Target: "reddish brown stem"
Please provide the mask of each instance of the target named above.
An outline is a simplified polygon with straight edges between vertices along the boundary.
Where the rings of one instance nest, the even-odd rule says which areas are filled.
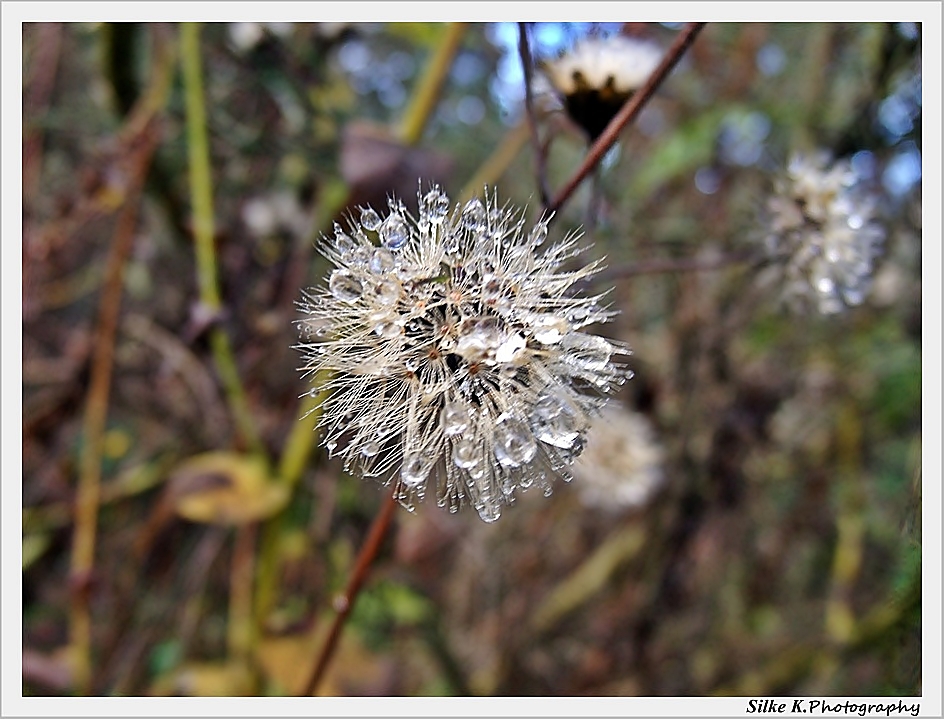
[[[129,163],[130,177],[127,198],[120,214],[106,266],[104,283],[99,303],[98,321],[83,423],[84,444],[81,455],[76,493],[70,578],[73,590],[70,611],[70,639],[75,655],[75,687],[80,694],[88,694],[92,679],[90,589],[94,569],[97,522],[101,491],[101,464],[111,382],[125,266],[133,245],[143,189],[151,159],[158,143],[159,134],[155,123],[147,126],[139,141],[139,146],[128,150],[134,154]]]
[[[28,27],[28,32],[36,34],[34,51],[35,55],[34,68],[27,87],[24,112],[23,141],[23,194],[30,208],[39,189],[39,183],[42,161],[43,127],[42,123],[55,85],[61,46],[62,23],[39,23]]]
[[[593,170],[615,143],[623,129],[636,118],[697,36],[707,23],[689,23],[678,35],[658,67],[653,72],[646,82],[623,106],[589,150],[582,164],[546,209],[549,213],[558,211],[571,196],[580,184]]]
[[[334,606],[337,613],[302,696],[314,696],[335,652],[341,633],[369,569],[379,550],[380,546],[390,524],[397,502],[391,494],[385,502],[371,526],[364,544],[357,558],[348,583],[343,593],[335,598]]]

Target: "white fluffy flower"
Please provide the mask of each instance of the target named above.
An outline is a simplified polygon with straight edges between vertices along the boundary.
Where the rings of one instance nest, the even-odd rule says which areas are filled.
[[[663,466],[664,450],[656,440],[651,423],[644,415],[612,404],[605,408],[602,414],[591,424],[592,436],[585,451],[573,466],[573,472],[579,480],[578,489],[582,501],[589,506],[608,511],[615,511],[637,507],[648,501],[664,480]]]
[[[610,86],[615,92],[628,93],[638,89],[642,86],[662,59],[663,52],[659,46],[653,43],[621,35],[604,37],[589,37],[577,43],[572,50],[547,65],[546,71],[553,85],[564,95],[587,89],[601,90]]]
[[[801,306],[811,300],[823,314],[840,312],[845,306],[859,305],[864,301],[873,273],[873,262],[880,254],[885,232],[876,219],[874,197],[862,189],[861,179],[846,160],[830,164],[827,154],[813,156],[795,155],[790,161],[786,174],[779,182],[776,192],[768,202],[767,246],[772,256],[784,261],[787,300]]]
[[[659,46],[647,41],[619,35],[606,37],[590,37],[579,42],[571,51],[544,65],[544,73],[552,86],[562,95],[568,115],[589,133],[591,141],[597,138],[632,94],[642,86],[661,61],[664,52]]]
[[[485,521],[495,521],[517,492],[538,484],[548,494],[555,474],[569,478],[566,467],[581,453],[590,420],[605,403],[605,396],[631,374],[611,357],[629,352],[622,344],[582,331],[587,325],[608,320],[614,313],[600,306],[601,296],[580,297],[573,286],[597,270],[597,262],[573,271],[561,271],[563,263],[578,254],[575,236],[540,250],[548,234],[547,219],[527,229],[519,213],[499,206],[496,198],[453,207],[438,186],[419,196],[419,218],[414,220],[399,201],[391,200],[386,218],[367,207],[347,231],[337,226],[321,250],[335,266],[323,286],[308,290],[300,303],[305,375],[328,371],[330,395],[320,414],[325,446],[353,472],[391,484],[398,500],[407,507],[433,492],[439,504],[453,511],[470,502]]]

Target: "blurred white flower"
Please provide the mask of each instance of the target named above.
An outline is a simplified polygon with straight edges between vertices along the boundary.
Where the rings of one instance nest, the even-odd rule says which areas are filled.
[[[624,345],[580,330],[591,324],[608,320],[615,313],[599,305],[603,296],[583,297],[574,292],[574,284],[589,277],[599,266],[596,262],[572,271],[561,271],[563,263],[578,254],[574,235],[539,251],[549,232],[546,219],[527,229],[520,213],[499,205],[496,197],[452,207],[448,197],[436,185],[419,197],[419,218],[414,220],[399,201],[391,200],[386,218],[366,207],[347,231],[336,226],[333,239],[326,239],[321,252],[335,265],[325,285],[308,290],[300,303],[305,377],[330,372],[321,420],[329,453],[342,457],[347,470],[391,484],[396,497],[406,507],[434,492],[438,504],[456,512],[463,503],[473,504],[484,521],[495,521],[517,492],[538,484],[549,495],[554,476],[569,478],[566,467],[581,453],[591,418],[605,405],[605,396],[632,374],[611,357],[629,352]]]
[[[293,23],[277,22],[234,22],[228,24],[227,29],[229,41],[236,51],[248,52],[257,46],[263,39],[267,31],[279,37],[287,37],[293,29]]]
[[[640,88],[659,64],[664,54],[662,49],[654,43],[620,35],[605,37],[592,37],[582,40],[569,52],[543,66],[544,73],[550,83],[562,97],[568,115],[589,134],[591,141],[595,140],[634,92]]]
[[[591,438],[585,450],[573,467],[573,472],[579,481],[576,485],[581,499],[587,506],[608,511],[617,511],[641,506],[649,500],[664,481],[663,463],[665,451],[657,441],[650,421],[643,414],[610,404],[591,424]]]
[[[250,233],[257,237],[268,237],[280,231],[288,231],[294,236],[304,236],[310,231],[311,221],[311,213],[302,206],[295,193],[287,191],[278,191],[269,194],[250,198],[242,207],[241,218]]]
[[[873,262],[881,253],[885,230],[876,218],[876,199],[864,187],[862,180],[847,160],[830,163],[827,154],[813,156],[795,155],[768,202],[767,245],[771,256],[784,262],[786,300],[799,307],[811,302],[824,314],[834,313],[862,303],[868,291],[873,272]]]

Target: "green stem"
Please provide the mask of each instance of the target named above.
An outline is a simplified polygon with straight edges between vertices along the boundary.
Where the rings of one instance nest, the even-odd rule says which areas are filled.
[[[398,130],[398,137],[405,145],[415,145],[420,139],[427,122],[432,113],[438,97],[466,29],[467,23],[449,23],[441,41],[427,65],[426,70],[415,90],[412,100],[403,117]]]
[[[301,404],[301,418],[294,423],[280,459],[278,469],[278,481],[285,483],[290,489],[294,489],[304,470],[315,446],[315,432],[320,412],[320,406],[327,394],[323,391],[314,396],[306,395]],[[255,613],[257,625],[263,626],[275,602],[279,561],[279,547],[285,524],[285,513],[283,512],[263,523],[256,580]],[[324,383],[320,375],[315,381],[316,386]]]
[[[290,487],[295,485],[303,472],[309,458],[315,445],[313,438],[321,412],[321,405],[326,398],[326,392],[322,391],[314,396],[305,394],[300,407],[301,418],[294,424],[280,459],[278,470],[279,479]],[[322,386],[328,377],[320,373],[312,383],[316,386]]]
[[[320,405],[326,398],[326,393],[322,391],[313,396],[307,393],[302,399],[299,410],[300,419],[293,424],[290,434],[284,445],[278,466],[278,480],[285,483],[292,491],[300,479],[315,447],[315,432],[320,413]],[[279,559],[278,550],[285,523],[284,512],[263,523],[256,583],[255,612],[257,624],[263,625],[275,602]],[[330,183],[318,210],[316,228],[326,227],[339,210],[347,204],[348,197],[346,189],[336,183]],[[317,375],[312,385],[320,387],[328,380],[326,375]]]
[[[199,42],[200,24],[184,23],[181,28],[181,57],[185,94],[188,153],[198,284],[201,303],[215,316],[221,307],[214,239],[215,229],[206,113],[204,99]],[[252,450],[260,455],[264,453],[263,446],[253,421],[239,376],[236,362],[228,336],[220,326],[214,326],[210,332],[211,349],[234,419],[240,432]]]
[[[504,173],[511,164],[528,141],[530,134],[527,122],[523,122],[510,129],[500,144],[485,160],[466,183],[460,193],[459,202],[463,203],[482,193],[485,186],[494,184]]]

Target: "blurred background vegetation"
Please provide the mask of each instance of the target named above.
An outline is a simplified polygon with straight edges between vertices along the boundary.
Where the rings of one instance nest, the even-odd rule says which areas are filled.
[[[426,505],[413,515],[400,511],[356,605],[321,693],[352,695],[921,695],[921,371],[921,25],[897,24],[710,24],[602,166],[595,198],[587,182],[556,217],[555,235],[584,224],[589,257],[607,256],[618,320],[603,330],[635,348],[622,403],[647,417],[661,450],[663,483],[641,503],[610,512],[584,500],[576,479],[546,497],[527,495],[494,525]],[[313,243],[352,207],[415,195],[418,179],[439,181],[454,200],[497,182],[500,197],[540,212],[515,24],[212,24],[188,30],[171,24],[46,24],[24,26],[23,467],[23,693],[288,695],[300,691],[324,636],[332,605],[384,495],[378,486],[346,475],[319,452],[297,367],[294,301],[327,271]],[[837,317],[789,313],[752,264],[717,260],[759,250],[765,194],[792,151],[817,148],[852,159],[880,193],[888,241],[866,304]],[[539,24],[529,29],[536,58],[552,58],[589,32],[625,32],[669,46],[680,25]],[[583,158],[587,142],[560,112],[544,108],[536,119],[549,148],[547,181],[559,189]],[[211,163],[200,179],[203,142]]]

